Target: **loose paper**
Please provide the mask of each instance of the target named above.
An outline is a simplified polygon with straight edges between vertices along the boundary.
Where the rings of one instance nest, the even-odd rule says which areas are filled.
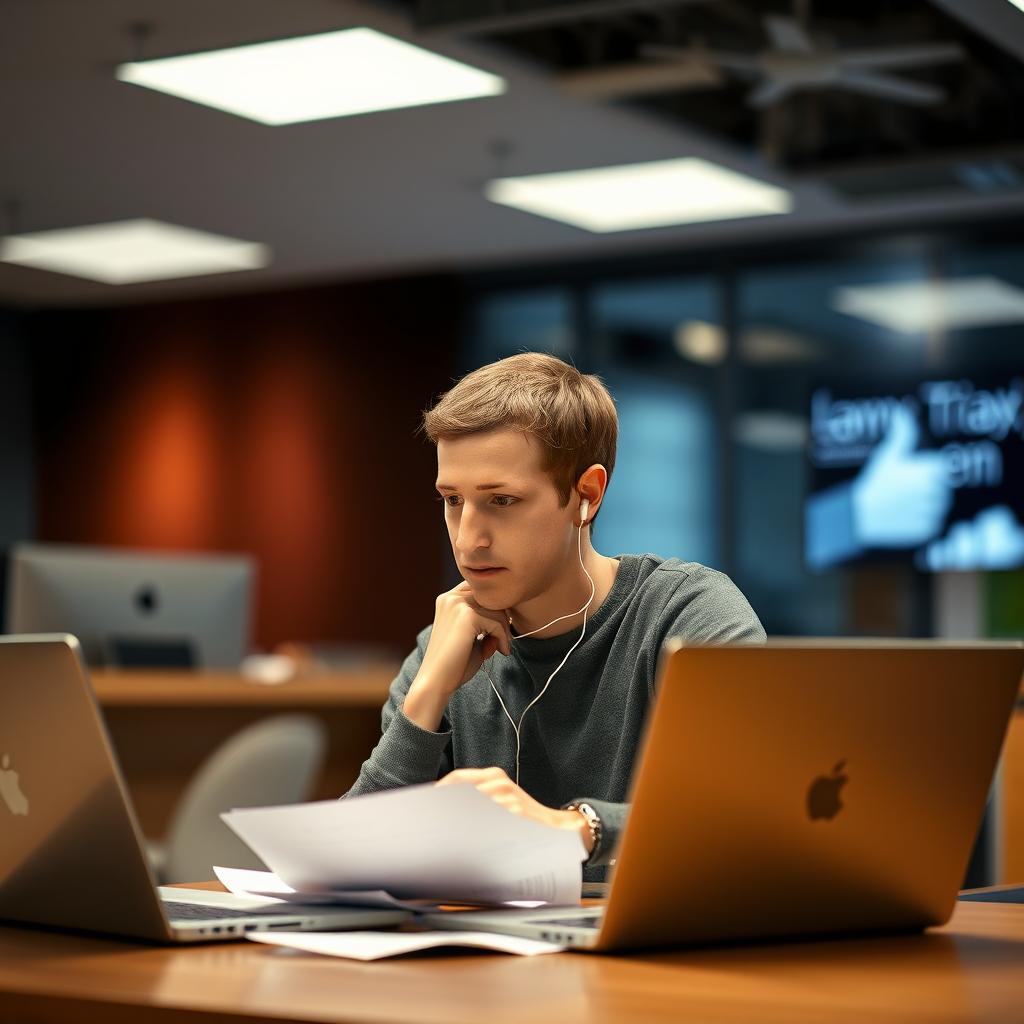
[[[423,911],[439,909],[440,903],[426,900],[402,901],[382,890],[376,890],[299,892],[290,887],[271,872],[247,869],[237,869],[214,866],[214,873],[229,892],[249,898],[272,899],[276,902],[287,902],[308,905],[342,905]]]
[[[304,903],[315,893],[336,901],[339,893],[372,892],[400,901],[421,900],[496,904],[511,901],[536,901],[567,905],[580,902],[581,863],[587,854],[578,833],[552,828],[511,813],[470,785],[435,786],[428,784],[346,799],[276,807],[236,809],[220,816],[261,858],[284,886],[300,894]],[[286,900],[288,892],[263,890]]]
[[[457,946],[479,948],[527,956],[558,952],[568,947],[553,943],[513,936],[478,932],[439,931],[417,932],[352,931],[348,932],[251,932],[246,937],[254,941],[326,955],[368,961],[404,954],[431,948]]]

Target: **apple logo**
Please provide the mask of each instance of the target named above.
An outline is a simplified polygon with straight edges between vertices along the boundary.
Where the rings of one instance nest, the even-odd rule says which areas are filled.
[[[19,776],[17,772],[10,768],[10,758],[8,754],[4,754],[0,766],[0,796],[14,815],[28,815],[29,801],[19,787]]]
[[[134,604],[139,613],[143,615],[152,615],[158,610],[160,602],[159,592],[155,586],[150,584],[145,584],[138,590],[134,596]]]
[[[840,790],[848,780],[848,776],[842,773],[846,763],[845,757],[835,765],[830,776],[820,776],[813,781],[807,793],[807,807],[809,816],[812,821],[820,818],[830,820],[836,816],[843,806],[840,796]]]

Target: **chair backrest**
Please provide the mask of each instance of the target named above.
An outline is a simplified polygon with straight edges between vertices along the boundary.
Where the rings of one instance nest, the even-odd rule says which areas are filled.
[[[319,720],[309,715],[287,714],[264,719],[246,727],[225,741],[199,768],[181,798],[169,826],[161,875],[164,882],[199,881],[213,878],[212,865],[265,869],[265,864],[218,818],[221,812],[237,807],[296,803],[308,798],[324,761],[326,749],[326,729]]]

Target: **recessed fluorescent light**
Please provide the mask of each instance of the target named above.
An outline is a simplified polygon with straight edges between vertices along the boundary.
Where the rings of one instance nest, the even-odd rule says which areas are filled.
[[[0,261],[52,271],[115,285],[261,268],[269,263],[269,249],[264,245],[225,237],[148,219],[138,219],[118,222],[8,236],[0,242]]]
[[[714,365],[723,361],[727,354],[727,340],[725,332],[721,326],[700,320],[690,320],[680,323],[676,328],[674,334],[675,348],[680,355],[692,361],[708,365]]]
[[[887,283],[863,286],[849,286],[836,289],[832,296],[832,307],[839,311],[899,332],[918,333],[940,328],[959,329],[1011,323],[1024,322],[1024,291],[991,275],[938,282]]]
[[[504,92],[504,79],[365,27],[120,65],[116,73],[119,80],[157,90],[266,124],[278,125],[494,95]]]
[[[597,232],[607,232],[789,212],[793,205],[789,191],[694,157],[499,179],[487,184],[485,194],[489,200]]]
[[[1008,0],[1012,5],[1023,11],[1024,11],[1024,0]]]

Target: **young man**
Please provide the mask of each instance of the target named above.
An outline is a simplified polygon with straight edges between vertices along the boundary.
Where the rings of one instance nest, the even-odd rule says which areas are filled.
[[[423,630],[393,683],[383,713],[383,735],[347,796],[430,781],[472,784],[512,812],[579,834],[589,854],[584,877],[599,881],[612,859],[627,810],[626,798],[646,712],[653,697],[659,650],[669,636],[696,642],[762,642],[765,634],[749,604],[725,575],[701,565],[649,555],[604,556],[593,548],[590,536],[614,467],[618,424],[613,401],[600,381],[548,355],[529,353],[504,359],[468,374],[424,416],[424,430],[437,447],[437,487],[455,560],[465,581],[437,598],[433,625]]]

